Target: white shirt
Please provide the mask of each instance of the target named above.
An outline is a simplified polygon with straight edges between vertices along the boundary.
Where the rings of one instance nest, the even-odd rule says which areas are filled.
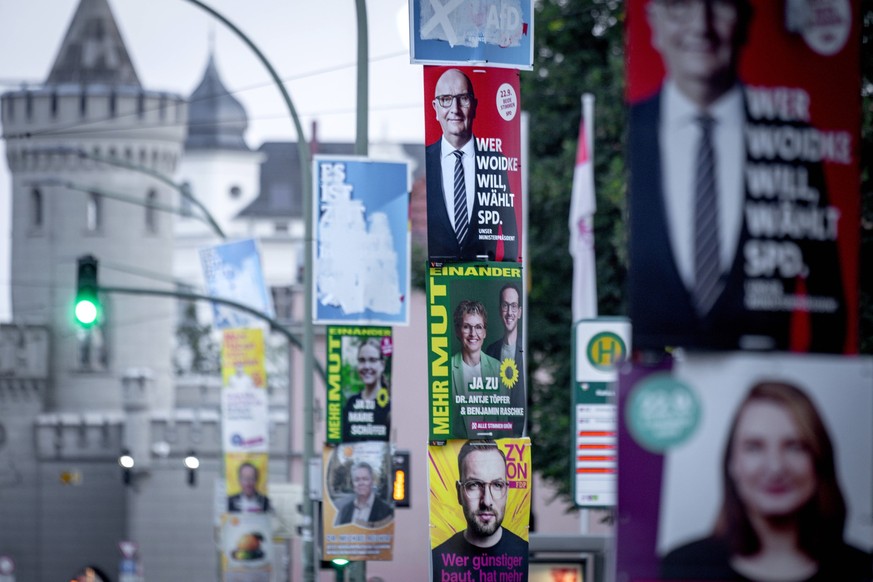
[[[453,153],[456,149],[460,149],[464,154],[462,158],[466,188],[468,224],[472,224],[471,216],[473,207],[475,183],[475,152],[474,143],[475,137],[472,137],[462,148],[454,148],[443,136],[441,140],[441,163],[444,199],[452,227],[455,230],[454,185],[454,172],[456,157]]]
[[[465,389],[469,389],[475,378],[482,378],[481,364],[481,360],[476,364],[471,366],[462,360],[461,361],[462,368],[463,388]]]
[[[696,157],[702,132],[697,118],[705,112],[715,120],[712,131],[719,202],[719,236],[721,273],[729,270],[736,254],[741,230],[745,192],[744,187],[745,147],[744,136],[745,115],[742,93],[739,86],[734,87],[706,110],[702,110],[681,94],[673,82],[668,80],[664,86],[661,98],[659,141],[662,170],[662,184],[669,235],[677,268],[687,288],[694,288],[694,190]]]
[[[370,515],[374,501],[375,493],[371,491],[371,493],[366,501],[363,505],[358,505],[358,501],[356,497],[354,501],[354,509],[352,515],[352,522],[365,522],[369,520]]]

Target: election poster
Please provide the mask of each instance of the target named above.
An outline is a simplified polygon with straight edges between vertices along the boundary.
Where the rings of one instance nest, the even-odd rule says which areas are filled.
[[[408,325],[410,285],[409,172],[407,162],[377,161],[362,157],[317,156],[313,160],[313,183],[314,195],[313,214],[315,242],[313,249],[314,274],[313,317],[316,324],[361,325]]]
[[[423,64],[478,64],[493,67],[505,67],[531,70],[533,65],[533,0],[458,0],[451,2],[432,0],[410,0],[410,38],[411,62]]]
[[[252,328],[224,330],[222,348],[222,368],[223,388],[221,392],[222,432],[223,449],[225,453],[268,452],[268,396],[266,388],[266,380],[264,356],[264,338],[262,329]]]
[[[630,324],[626,318],[612,317],[602,317],[576,322],[573,340],[573,437],[575,448],[573,467],[574,500],[578,507],[613,507],[616,501],[617,457],[617,428],[615,387],[618,377],[619,367],[627,361],[631,352],[630,333]]]
[[[657,349],[670,346],[723,350],[771,350],[825,353],[858,353],[859,157],[860,97],[858,0],[787,1],[749,0],[707,3],[705,12],[698,3],[639,0],[628,3],[627,30],[629,213],[629,308],[636,348]]]
[[[225,514],[222,519],[221,564],[223,575],[223,582],[270,582],[272,569],[272,538],[270,526],[270,516],[263,514]]]
[[[327,424],[326,440],[330,443],[361,441],[388,441],[390,436],[391,418],[391,372],[393,348],[391,327],[327,326]]]
[[[254,239],[247,239],[200,249],[200,256],[207,292],[209,296],[235,301],[273,318],[274,313],[271,296],[265,284],[258,245]],[[248,313],[223,304],[213,303],[213,324],[216,329],[255,327],[265,327],[265,321]]]
[[[530,516],[532,470],[529,438],[516,439],[452,440],[443,446],[433,445],[428,446],[429,470],[429,500],[431,559],[431,581],[438,582],[450,580],[476,582],[481,580],[528,581],[528,532]]]
[[[322,515],[323,526],[322,559],[344,558],[352,561],[391,560],[393,555],[394,531],[393,479],[391,445],[387,442],[368,441],[344,444],[334,447],[325,447],[323,455],[324,473]]]
[[[527,402],[524,373],[523,293],[521,264],[483,262],[447,264],[429,267],[427,279],[428,313],[428,361],[430,440],[439,441],[456,438],[499,438],[524,436]]]
[[[710,354],[685,354],[683,358],[648,366],[636,365],[619,377],[619,469],[617,535],[617,578],[625,580],[873,580],[870,552],[873,548],[873,431],[870,420],[873,403],[873,359],[820,355]]]
[[[224,458],[225,476],[227,499],[227,512],[248,514],[267,513],[273,508],[267,493],[268,467],[268,454],[264,452],[243,452],[241,453],[225,453]]]
[[[517,70],[486,68],[424,66],[424,79],[425,117],[427,215],[428,229],[428,257],[433,262],[485,260],[519,262],[521,251],[522,219],[519,74]]]

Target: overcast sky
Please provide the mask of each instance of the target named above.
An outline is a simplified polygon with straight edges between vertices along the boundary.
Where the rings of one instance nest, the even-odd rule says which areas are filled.
[[[355,140],[356,58],[357,32],[355,0],[205,0],[250,37],[284,79],[309,140],[312,120],[317,120],[320,141]],[[144,88],[174,92],[187,97],[201,79],[206,63],[212,34],[217,65],[225,85],[246,107],[249,117],[248,144],[255,149],[265,140],[293,140],[297,137],[286,108],[267,72],[250,50],[234,34],[206,12],[186,0],[108,0]],[[405,18],[407,0],[371,0],[367,1],[370,63],[370,141],[423,142],[422,66],[410,64],[406,42],[408,22]],[[23,82],[41,84],[48,74],[79,0],[0,0],[0,22],[6,24],[0,42],[0,91],[16,88]],[[0,143],[3,154],[0,164],[0,321],[10,320],[8,297],[9,201],[10,179],[5,159],[5,143]]]

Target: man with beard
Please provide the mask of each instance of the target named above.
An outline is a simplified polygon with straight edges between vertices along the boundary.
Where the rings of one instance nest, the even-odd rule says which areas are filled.
[[[488,345],[485,350],[486,354],[494,358],[501,363],[501,383],[509,388],[510,400],[511,407],[524,411],[526,407],[526,401],[523,359],[523,342],[519,327],[522,317],[522,305],[518,286],[513,283],[508,283],[501,288],[499,295],[500,303],[500,317],[504,327],[504,333],[503,337]],[[512,418],[513,436],[522,436],[524,429],[524,415]]]
[[[459,479],[456,483],[457,498],[467,523],[467,528],[457,533],[432,550],[432,580],[479,580],[484,571],[495,579],[527,580],[528,563],[528,542],[502,526],[506,510],[506,503],[509,487],[506,477],[506,461],[504,453],[493,440],[466,441],[458,455]]]

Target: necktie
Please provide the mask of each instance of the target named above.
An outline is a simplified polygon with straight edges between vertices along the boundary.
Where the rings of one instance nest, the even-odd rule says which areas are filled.
[[[706,114],[697,119],[701,129],[701,137],[696,162],[694,220],[694,270],[695,274],[694,301],[698,314],[702,316],[710,311],[721,289],[720,272],[718,202],[715,161],[711,134],[715,120]]]
[[[468,230],[467,201],[465,179],[462,161],[463,152],[459,150],[452,151],[456,158],[454,170],[454,205],[455,231],[459,244],[463,245],[465,239],[467,235]]]

